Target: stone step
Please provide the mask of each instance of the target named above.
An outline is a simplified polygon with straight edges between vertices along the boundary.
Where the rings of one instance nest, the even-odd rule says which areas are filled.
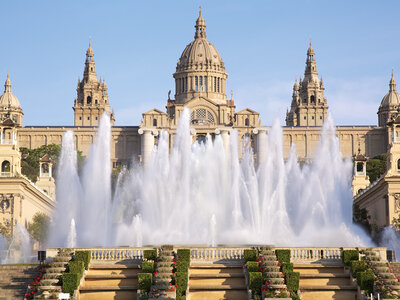
[[[135,278],[135,279],[139,276],[136,274],[87,274],[85,277],[85,279],[130,279]]]
[[[90,269],[102,269],[106,270],[121,269],[139,269],[141,265],[135,264],[98,264],[91,264],[89,268]]]
[[[300,278],[300,287],[315,286],[320,286],[324,285],[328,286],[343,285],[347,285],[351,284],[350,282],[350,278],[348,277],[330,277],[328,278]]]
[[[357,299],[357,292],[355,291],[344,291],[341,290],[337,291],[314,291],[308,292],[310,291],[302,292],[301,295],[301,299],[304,300],[330,300],[334,299],[347,300],[353,300]]]
[[[300,278],[350,278],[350,274],[346,273],[311,273],[307,274],[301,273],[300,276]]]
[[[105,291],[101,292],[95,291],[81,291],[79,294],[79,299],[82,300],[108,300],[112,299],[119,300],[136,300],[137,298],[137,291]]]
[[[83,285],[85,287],[90,287],[107,286],[111,287],[112,286],[118,287],[119,286],[137,286],[138,282],[137,278],[130,278],[116,279],[112,278],[96,279],[87,279],[85,276],[85,281]]]
[[[328,286],[324,285],[316,285],[314,286],[311,285],[307,286],[300,286],[300,290],[303,291],[331,291],[344,290],[357,291],[357,287],[352,285],[332,285]]]
[[[247,286],[244,284],[235,284],[237,285],[231,284],[232,285],[227,284],[221,285],[214,285],[206,284],[208,285],[200,286],[190,286],[189,288],[189,292],[200,291],[209,291],[228,290],[247,290]]]
[[[79,291],[127,291],[131,290],[133,291],[138,289],[138,286],[136,285],[132,285],[128,286],[83,286],[79,287]]]
[[[244,274],[242,273],[190,273],[189,277],[192,278],[244,278]]]
[[[189,294],[187,298],[189,300],[213,300],[228,299],[243,300],[247,300],[248,298],[247,291],[233,290],[229,290],[227,291],[207,291],[189,292]]]
[[[190,265],[190,269],[224,269],[239,268],[243,268],[243,264],[208,264],[194,263]]]

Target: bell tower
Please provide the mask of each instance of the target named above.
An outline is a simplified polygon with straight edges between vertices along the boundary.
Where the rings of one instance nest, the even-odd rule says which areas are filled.
[[[77,93],[77,98],[75,99],[73,108],[74,112],[74,126],[98,126],[101,116],[105,112],[107,112],[111,119],[111,124],[114,125],[115,121],[113,110],[111,111],[109,102],[107,86],[104,79],[103,80],[97,78],[93,50],[91,47],[91,43],[89,41],[89,47],[86,52],[86,58],[83,79],[78,78]]]
[[[304,75],[304,80],[300,79],[299,83],[296,82],[293,88],[293,93],[291,107],[290,111],[287,112],[286,117],[286,126],[322,126],[327,116],[328,105],[327,104],[327,100],[324,96],[324,86],[322,76],[319,80],[315,58],[315,54],[310,41],[310,45],[307,51],[307,57]]]

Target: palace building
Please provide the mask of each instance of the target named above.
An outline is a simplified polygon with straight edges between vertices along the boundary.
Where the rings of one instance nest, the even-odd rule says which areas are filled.
[[[204,139],[205,135],[221,135],[225,145],[232,130],[237,130],[239,138],[250,137],[258,161],[263,160],[265,153],[259,146],[270,128],[262,125],[259,113],[250,108],[236,111],[235,101],[243,101],[247,99],[234,99],[232,92],[226,90],[229,66],[226,66],[217,49],[208,39],[206,32],[206,23],[201,13],[195,22],[194,39],[183,49],[176,66],[176,71],[172,75],[175,81],[175,93],[159,103],[163,107],[150,109],[143,113],[141,123],[130,126],[113,126],[111,142],[111,158],[113,167],[129,164],[134,159],[146,163],[156,143],[161,130],[169,131],[171,147],[174,141],[178,120],[185,106],[190,109],[193,141]],[[35,148],[50,144],[61,144],[63,134],[67,130],[74,130],[76,149],[87,155],[94,140],[101,114],[106,111],[110,116],[113,125],[116,117],[112,109],[112,100],[108,96],[108,89],[104,80],[98,79],[95,64],[94,51],[89,43],[86,56],[82,80],[78,79],[76,99],[73,100],[74,126],[23,126],[23,113],[19,100],[12,94],[10,77],[7,77],[4,94],[0,96],[0,119],[6,122],[12,121],[16,128],[16,138],[19,147]],[[291,146],[294,142],[299,160],[307,161],[311,159],[314,151],[319,143],[321,128],[327,117],[328,108],[328,99],[324,96],[325,85],[317,70],[317,56],[310,42],[306,55],[304,76],[294,83],[292,100],[286,115],[286,124],[283,128],[284,156],[288,157]],[[399,109],[400,97],[396,90],[393,74],[389,86],[389,92],[383,99],[378,109],[378,126],[337,126],[337,133],[343,155],[354,157],[361,153],[369,158],[388,151],[392,146],[392,142],[388,139],[391,121]],[[2,143],[11,137],[2,131]]]

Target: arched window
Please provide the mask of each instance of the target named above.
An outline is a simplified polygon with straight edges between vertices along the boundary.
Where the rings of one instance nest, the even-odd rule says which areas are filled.
[[[157,119],[154,118],[153,121],[153,126],[157,126]]]
[[[89,96],[87,98],[87,104],[91,104],[92,102],[92,98],[93,97]]]
[[[359,162],[358,162],[356,166],[357,173],[358,172],[362,172],[363,170],[363,163]]]
[[[214,77],[214,86],[213,91],[216,92],[216,85],[217,85],[216,81],[216,77]]]
[[[217,81],[217,91],[220,92],[220,78],[218,78]]]
[[[310,102],[315,104],[315,97],[313,94],[310,98]]]
[[[195,76],[195,90],[197,93],[198,89],[198,76]]]
[[[197,135],[196,140],[199,144],[207,142],[206,141],[206,135],[202,134],[198,134],[200,135]]]
[[[198,90],[203,91],[203,76],[200,76],[199,78],[200,80],[200,84],[199,82],[200,89]]]
[[[245,120],[245,126],[249,126],[249,120],[247,117]]]
[[[96,98],[95,103],[96,104],[98,104],[98,100]]]
[[[397,164],[397,168],[400,172],[400,159],[398,159]]]
[[[10,166],[10,162],[6,160],[4,161],[3,162],[1,166],[1,175],[4,176],[10,176],[10,172],[11,170]]]
[[[42,166],[42,175],[45,175],[49,173],[49,165],[47,163],[43,163]]]
[[[204,76],[204,85],[203,83],[204,86],[203,91],[205,91],[206,93],[207,89],[207,76]]]
[[[187,92],[188,90],[188,79],[189,78],[185,77],[184,82],[185,82],[184,87],[185,85],[185,90],[183,91]]]

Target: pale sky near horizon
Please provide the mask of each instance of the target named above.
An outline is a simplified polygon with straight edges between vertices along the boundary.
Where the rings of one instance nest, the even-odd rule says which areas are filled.
[[[318,72],[323,77],[329,109],[337,125],[377,125],[377,109],[382,98],[387,92],[392,69],[400,85],[400,57],[399,24],[400,1],[330,1],[326,0],[282,1],[243,1],[235,0],[205,1],[163,0],[140,1],[104,1],[100,0],[70,1],[26,1],[2,1],[2,26],[0,54],[0,83],[4,82],[9,70],[14,93],[20,101],[24,112],[24,126],[37,125],[73,125],[73,107],[78,76],[82,77],[86,50],[91,36],[98,77],[106,78],[111,106],[115,111],[116,125],[139,125],[142,113],[155,107],[164,111],[169,89],[174,95],[174,73],[177,61],[186,45],[193,40],[195,23],[200,5],[206,22],[207,39],[215,45],[225,63],[228,75],[227,91],[233,90],[237,111],[247,107],[259,112],[263,125],[271,125],[276,117],[284,125],[285,113],[291,102],[292,87],[296,77],[303,76],[308,44],[311,37],[316,56]]]

